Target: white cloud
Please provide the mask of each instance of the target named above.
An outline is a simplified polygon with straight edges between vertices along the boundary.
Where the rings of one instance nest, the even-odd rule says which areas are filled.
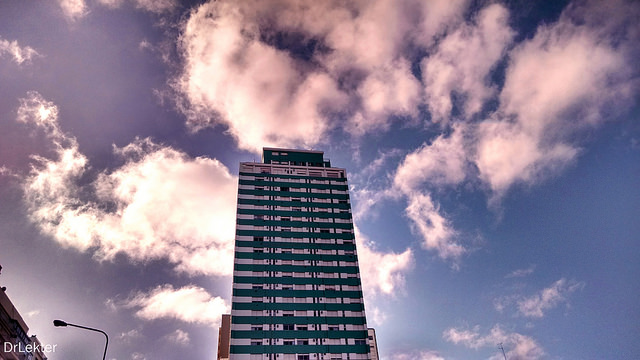
[[[412,35],[416,38],[416,43],[426,46],[431,46],[436,39],[463,21],[463,17],[470,1],[466,0],[434,0],[426,2],[422,2],[423,6],[416,11],[420,14],[421,21],[417,27],[418,31]]]
[[[393,186],[405,194],[409,194],[420,191],[422,185],[426,183],[431,186],[450,185],[455,185],[463,181],[467,177],[466,141],[466,128],[462,125],[456,125],[451,135],[447,137],[440,135],[429,144],[424,144],[419,148],[407,155],[397,169],[393,181]]]
[[[418,108],[422,91],[416,78],[411,74],[410,65],[407,60],[403,59],[394,62],[389,66],[382,66],[365,79],[359,87],[357,92],[362,104],[362,109],[354,115],[346,126],[346,130],[352,134],[361,135],[378,129],[387,130],[390,124],[389,117],[393,115],[415,118],[418,116]]]
[[[509,278],[524,277],[533,273],[536,267],[535,265],[532,265],[527,268],[523,269],[517,269],[505,276],[505,278]]]
[[[363,290],[367,296],[373,296],[379,293],[392,295],[402,291],[404,286],[404,274],[412,269],[413,261],[412,249],[408,248],[403,253],[387,252],[383,252],[379,251],[375,248],[375,244],[359,231],[358,227],[355,226],[356,237],[358,240],[358,247],[357,247]]]
[[[147,358],[145,354],[137,352],[135,352],[131,354],[131,359],[134,360],[146,360]]]
[[[179,91],[185,95],[188,106],[187,113],[190,125],[197,129],[217,123],[225,124],[241,148],[259,151],[264,146],[310,146],[319,142],[326,131],[330,127],[323,115],[326,110],[335,111],[346,104],[346,100],[333,79],[325,73],[316,71],[306,72],[286,53],[259,41],[260,33],[255,19],[245,16],[245,11],[250,11],[237,3],[229,2],[217,3],[213,2],[202,6],[191,14],[181,38],[181,47],[186,60],[184,72],[176,85]]]
[[[137,8],[154,13],[159,14],[172,11],[178,7],[178,2],[175,0],[130,0]],[[117,8],[121,6],[126,0],[98,0],[98,2],[102,4],[111,8]]]
[[[0,38],[0,57],[4,56],[5,54],[9,55],[14,62],[20,65],[26,62],[30,62],[33,57],[39,56],[38,52],[34,49],[28,46],[21,47],[16,40],[10,41]]]
[[[24,191],[32,220],[62,245],[85,251],[92,251],[98,260],[111,260],[121,252],[136,262],[165,258],[175,265],[176,270],[192,274],[231,275],[232,265],[235,200],[237,180],[219,160],[205,158],[191,159],[185,154],[171,148],[158,145],[148,140],[139,140],[121,149],[114,150],[125,160],[125,164],[113,171],[100,173],[91,183],[80,185],[82,179],[88,176],[88,160],[79,150],[75,139],[62,133],[57,124],[57,110],[53,104],[45,101],[36,93],[30,93],[29,98],[22,100],[18,120],[42,127],[56,146],[56,159],[37,157],[30,174],[25,178]]]
[[[137,309],[135,315],[140,318],[147,320],[164,319],[175,319],[189,323],[193,323],[215,327],[219,326],[222,314],[230,312],[230,307],[222,297],[212,297],[205,289],[192,285],[183,287],[175,290],[171,285],[165,285],[159,286],[147,293],[139,292],[122,303],[121,306],[128,308]],[[185,336],[181,335],[180,339],[185,342]],[[188,341],[188,333],[186,338]]]
[[[451,225],[449,220],[442,216],[438,208],[433,202],[430,195],[417,193],[409,195],[409,203],[406,209],[406,213],[423,240],[422,246],[429,250],[434,250],[443,259],[448,260],[452,260],[454,268],[458,266],[457,262],[462,255],[467,251],[462,245],[456,242],[456,232]]]
[[[241,148],[258,151],[262,145],[309,146],[322,142],[328,131],[338,127],[355,136],[369,132],[387,130],[395,115],[416,123],[423,91],[419,79],[411,72],[412,48],[424,46],[453,23],[460,22],[467,1],[447,2],[423,2],[412,0],[395,1],[379,0],[344,3],[339,1],[302,3],[291,1],[262,2],[258,1],[230,2],[210,2],[193,11],[183,29],[180,46],[184,59],[183,73],[174,82],[174,87],[180,96],[179,104],[194,129],[221,124],[227,127]],[[275,43],[283,33],[290,37],[285,40],[302,46],[318,45],[315,52],[281,50]],[[301,60],[301,56],[310,57],[312,61]]]
[[[466,158],[466,128],[462,125],[456,125],[450,136],[446,137],[442,135],[438,137],[430,144],[425,144],[406,156],[395,172],[391,192],[406,196],[408,203],[406,210],[406,214],[423,240],[423,247],[436,252],[443,259],[452,260],[455,268],[460,257],[467,251],[465,247],[457,242],[457,232],[453,227],[451,223],[440,211],[438,205],[434,203],[431,195],[428,191],[424,190],[424,186],[437,187],[460,184],[467,176],[468,162]]]
[[[189,333],[185,331],[180,329],[176,329],[175,331],[167,335],[163,338],[167,341],[181,346],[186,346],[190,344],[190,338]]]
[[[518,310],[521,315],[528,317],[540,318],[544,316],[544,312],[551,309],[564,302],[567,302],[567,296],[576,291],[583,288],[585,284],[582,282],[569,281],[564,278],[562,278],[549,287],[544,289],[539,293],[529,297],[521,299],[517,303]]]
[[[433,120],[439,122],[447,121],[453,108],[451,97],[454,93],[465,98],[463,108],[463,116],[467,118],[477,113],[481,110],[484,103],[496,93],[496,89],[490,85],[487,78],[489,73],[499,60],[504,56],[507,46],[511,43],[514,33],[508,25],[508,10],[499,4],[492,4],[481,10],[476,17],[474,24],[462,24],[453,32],[447,35],[437,46],[436,52],[422,61],[423,79],[426,95],[426,100]]]
[[[542,139],[523,130],[520,125],[504,121],[485,121],[478,126],[478,139],[475,163],[479,171],[480,178],[490,186],[494,197],[500,198],[514,183],[519,182],[530,184],[538,182],[550,172],[554,173],[563,168],[573,160],[579,151],[570,145],[562,143],[542,145]]]
[[[533,38],[520,44],[511,51],[509,64],[506,70],[505,83],[499,98],[500,105],[494,117],[478,126],[478,146],[474,161],[478,168],[481,179],[487,183],[498,199],[515,183],[533,184],[551,173],[556,173],[566,167],[579,153],[579,149],[571,139],[579,132],[599,124],[626,108],[637,86],[633,79],[635,59],[628,54],[628,43],[638,40],[638,35],[630,32],[625,35],[624,25],[628,19],[613,16],[607,19],[606,25],[593,19],[593,12],[599,12],[597,3],[584,2],[567,8],[556,24],[541,27]],[[636,7],[629,6],[628,17],[639,11]]]
[[[64,15],[70,20],[74,21],[86,15],[87,13],[87,7],[84,0],[57,0],[62,10]]]
[[[444,360],[445,358],[439,355],[438,352],[429,350],[421,350],[423,351],[418,351],[398,353],[394,353],[391,358],[393,360]]]
[[[140,340],[143,336],[140,332],[140,331],[136,329],[133,329],[126,332],[122,332],[117,335],[116,336],[119,341],[129,344]]]
[[[443,334],[444,339],[455,344],[460,344],[470,349],[491,348],[497,349],[498,344],[502,343],[508,359],[527,360],[533,360],[542,358],[545,354],[543,348],[532,338],[528,336],[513,332],[509,333],[502,329],[501,325],[496,325],[485,335],[481,335],[477,326],[470,330],[466,329],[448,328]],[[490,359],[494,360],[503,359],[502,352],[496,352]]]

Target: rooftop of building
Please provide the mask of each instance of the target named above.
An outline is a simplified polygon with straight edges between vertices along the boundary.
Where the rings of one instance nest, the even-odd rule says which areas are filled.
[[[331,167],[330,161],[328,159],[324,159],[324,152],[320,151],[279,148],[273,148],[265,147],[263,149],[262,162],[265,164],[285,164],[297,166],[324,167]]]

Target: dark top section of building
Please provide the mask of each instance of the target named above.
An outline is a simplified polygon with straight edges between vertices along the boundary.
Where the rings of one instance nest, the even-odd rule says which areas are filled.
[[[323,158],[323,151],[285,149],[275,148],[263,148],[262,162],[265,164],[281,164],[297,166],[322,167],[331,167],[330,161]]]

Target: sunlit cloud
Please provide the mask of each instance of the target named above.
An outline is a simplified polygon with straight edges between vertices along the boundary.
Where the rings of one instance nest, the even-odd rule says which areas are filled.
[[[412,269],[414,260],[412,251],[409,247],[401,253],[379,251],[373,242],[355,226],[358,243],[358,255],[363,288],[364,293],[368,296],[374,296],[377,294],[393,295],[404,290],[405,274]]]
[[[171,343],[182,346],[186,346],[190,344],[190,338],[189,333],[181,329],[176,329],[175,331],[165,336],[164,339],[165,340]]]
[[[118,340],[124,343],[130,344],[141,340],[143,337],[142,333],[137,329],[133,329],[128,331],[117,334],[116,337]]]
[[[549,287],[542,290],[537,294],[523,298],[517,302],[518,311],[522,315],[526,317],[540,318],[544,316],[546,311],[554,308],[562,303],[568,302],[567,297],[572,293],[584,287],[586,283],[582,282],[569,281],[563,278],[554,283]]]
[[[510,53],[504,86],[499,97],[500,105],[494,117],[478,125],[477,150],[474,161],[479,171],[480,178],[489,185],[495,197],[499,198],[515,183],[533,184],[562,170],[576,158],[581,147],[572,140],[576,133],[594,128],[599,124],[615,116],[619,111],[628,107],[633,93],[637,92],[637,82],[632,74],[637,72],[634,59],[627,50],[631,42],[637,41],[639,36],[630,29],[628,19],[639,10],[621,1],[616,8],[629,10],[626,15],[618,11],[608,19],[612,25],[603,26],[594,13],[607,10],[604,6],[601,10],[598,2],[586,2],[570,6],[564,11],[558,22],[550,26],[541,27],[533,38],[518,45]]]
[[[222,314],[230,312],[230,306],[224,299],[210,295],[205,289],[193,285],[175,289],[170,285],[159,286],[147,293],[143,292],[138,292],[120,304],[121,307],[134,309],[136,317],[147,320],[166,319],[176,319],[184,322],[210,326],[215,327],[219,326]],[[177,334],[182,341],[188,340],[188,334]]]
[[[440,356],[438,352],[429,350],[421,350],[423,351],[404,352],[391,354],[391,360],[445,360],[445,357]]]
[[[423,95],[420,79],[415,76],[411,68],[412,54],[407,50],[414,46],[427,46],[450,25],[460,21],[466,2],[423,2],[405,0],[401,4],[385,1],[343,3],[334,1],[301,4],[294,1],[261,2],[257,1],[231,2],[209,2],[194,10],[185,24],[179,44],[184,58],[183,73],[172,83],[179,96],[178,103],[194,130],[220,124],[227,127],[241,148],[259,152],[261,145],[298,146],[309,147],[323,142],[329,130],[340,128],[356,137],[374,131],[387,131],[395,116],[416,124]],[[285,33],[292,37],[284,41],[298,42],[301,48],[309,47],[311,53],[302,55],[303,50],[285,50],[276,43]],[[313,64],[306,61],[301,56],[308,56]]]
[[[160,14],[172,11],[178,7],[179,3],[175,0],[130,0],[129,2],[133,4],[136,8],[153,13]],[[108,7],[113,8],[118,8],[122,6],[127,0],[98,0],[99,3]]]
[[[515,270],[505,276],[505,278],[515,278],[528,276],[534,272],[536,267],[535,265],[532,265],[527,268]]]
[[[435,53],[422,61],[423,80],[426,93],[426,102],[433,120],[439,122],[448,121],[452,114],[454,93],[460,98],[465,98],[462,108],[463,112],[461,117],[468,118],[480,112],[485,102],[494,96],[497,90],[495,85],[491,85],[488,79],[490,71],[495,67],[497,62],[505,55],[507,47],[511,42],[515,32],[508,25],[509,15],[506,8],[499,4],[492,4],[481,10],[471,24],[462,24],[438,43]]]
[[[43,129],[56,145],[55,158],[34,157],[33,168],[24,183],[25,200],[29,208],[31,218],[43,231],[64,246],[92,252],[95,258],[101,260],[112,260],[119,254],[124,254],[134,261],[165,259],[174,264],[176,270],[190,274],[230,275],[232,271],[234,221],[237,181],[218,160],[206,158],[191,158],[178,150],[156,144],[146,138],[114,150],[124,161],[124,165],[109,172],[101,172],[89,183],[80,181],[89,175],[89,160],[79,151],[76,139],[61,132],[57,124],[57,109],[53,104],[45,101],[36,93],[30,93],[29,98],[22,101],[18,119]]]
[[[26,62],[30,62],[33,58],[40,55],[36,50],[28,46],[20,46],[17,40],[9,41],[0,37],[0,58],[7,55],[16,63],[20,65]]]
[[[482,335],[478,326],[471,329],[453,328],[446,329],[443,335],[444,339],[455,344],[459,344],[471,349],[491,348],[496,349],[496,353],[489,358],[493,360],[503,359],[503,354],[497,350],[498,344],[501,344],[505,350],[507,358],[511,359],[528,360],[532,360],[541,359],[545,354],[543,348],[531,337],[514,332],[507,332],[499,325],[495,325],[487,334]]]
[[[85,16],[88,11],[87,6],[84,0],[57,0],[61,8],[63,13],[68,20],[74,21]]]

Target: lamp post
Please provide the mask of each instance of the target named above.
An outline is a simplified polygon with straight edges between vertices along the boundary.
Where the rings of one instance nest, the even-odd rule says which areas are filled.
[[[56,327],[66,327],[68,326],[75,327],[92,331],[100,332],[101,333],[105,336],[106,340],[103,357],[102,359],[105,360],[107,351],[108,343],[109,339],[107,333],[101,330],[97,329],[74,324],[68,323],[62,320],[54,320],[52,324]]]

